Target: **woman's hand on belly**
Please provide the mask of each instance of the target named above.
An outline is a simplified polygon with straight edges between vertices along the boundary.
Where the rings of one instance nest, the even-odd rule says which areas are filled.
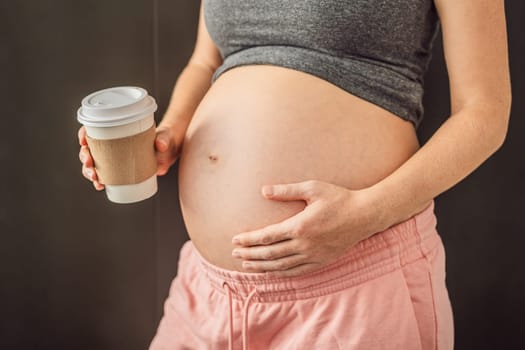
[[[333,261],[358,242],[383,229],[379,214],[366,189],[352,190],[333,184],[316,180],[309,180],[304,182],[267,186],[263,187],[263,195],[268,199],[282,201],[303,200],[308,204],[301,212],[281,222],[253,231],[241,233],[235,236],[232,241],[235,247],[232,254],[236,258],[243,260],[243,268],[256,272],[266,272],[278,276],[293,276],[317,269]],[[264,193],[265,188],[273,188],[273,196]]]

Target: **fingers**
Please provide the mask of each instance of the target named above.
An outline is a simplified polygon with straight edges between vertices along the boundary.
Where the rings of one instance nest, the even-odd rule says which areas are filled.
[[[98,191],[100,191],[104,189],[106,187],[97,180],[94,180],[93,183],[94,188]]]
[[[279,259],[271,260],[258,260],[244,261],[242,267],[248,270],[261,271],[269,272],[267,271],[283,271],[288,270],[300,265],[303,265],[305,260],[305,256],[301,254],[294,254]]]
[[[304,232],[309,220],[308,213],[305,207],[305,209],[290,217],[282,221],[275,224],[272,224],[261,229],[257,230],[238,234],[232,238],[232,243],[235,245],[245,246],[246,247],[258,245],[267,245],[289,239],[295,238],[299,236]]]
[[[265,246],[243,247],[239,247],[235,248],[232,252],[232,257],[239,258],[245,260],[272,260],[281,258],[292,255],[297,253],[298,249],[297,245],[297,241],[293,240],[288,240]]]
[[[233,238],[232,242],[234,245],[238,245],[248,247],[259,245],[267,245],[285,240],[290,239],[294,237],[295,228],[289,224],[278,223],[278,224],[269,225],[262,229],[245,233],[238,234]]]
[[[243,259],[242,266],[244,269],[254,271],[281,271],[290,269],[300,265],[305,264],[306,255],[299,252],[298,242],[295,240],[287,240],[285,241],[266,246],[258,246],[246,248],[240,247],[234,249],[232,253],[233,257]]]
[[[94,188],[98,191],[102,190],[106,187],[99,182],[94,165],[93,159],[89,151],[87,144],[81,146],[79,154],[79,158],[83,165],[82,168],[82,173],[85,178],[93,182]],[[86,135],[82,136],[79,130],[79,142],[81,143],[83,137],[85,141],[85,136]]]
[[[281,184],[270,186],[263,186],[262,191],[263,195],[273,200],[291,201],[294,200],[305,200],[308,204],[312,202],[314,194],[320,185],[319,181],[313,180],[308,180],[301,182],[297,183]],[[270,190],[271,188],[271,193],[266,192],[266,190]]]
[[[95,173],[93,170],[93,168],[89,168],[85,166],[82,166],[82,173],[85,178],[91,181],[94,181],[95,179]]]
[[[95,169],[91,167],[86,167],[84,164],[82,168],[82,173],[86,179],[87,179],[93,182],[93,185],[95,189],[99,191],[104,189],[106,187],[98,181],[98,178]]]
[[[80,160],[86,167],[91,168],[94,166],[93,159],[91,155],[87,146],[86,144],[85,146],[81,146],[79,154],[79,158]]]
[[[79,127],[78,136],[79,144],[82,146],[87,146],[86,133],[85,128],[83,125],[80,129]]]

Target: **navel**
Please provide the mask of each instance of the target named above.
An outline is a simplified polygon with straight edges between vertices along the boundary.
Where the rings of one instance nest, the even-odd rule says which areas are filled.
[[[218,161],[218,155],[214,153],[210,153],[208,156],[209,161],[213,163],[219,162]]]

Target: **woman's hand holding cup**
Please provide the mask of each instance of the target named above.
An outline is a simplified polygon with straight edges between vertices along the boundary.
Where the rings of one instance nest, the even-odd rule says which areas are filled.
[[[89,150],[88,144],[87,144],[85,127],[83,125],[78,132],[78,137],[80,146],[79,158],[82,164],[82,173],[84,177],[93,182],[95,189],[99,191],[104,189],[104,185],[99,182],[94,166],[94,162]]]
[[[154,144],[155,148],[155,153],[157,161],[157,176],[165,175],[178,158],[180,154],[182,141],[176,139],[176,134],[172,127],[160,125],[156,129],[156,135]],[[80,148],[79,157],[82,164],[82,172],[83,176],[92,182],[95,189],[99,191],[105,188],[104,184],[99,182],[94,164],[93,158],[90,153],[86,138],[85,126],[81,126],[78,132],[78,136]]]

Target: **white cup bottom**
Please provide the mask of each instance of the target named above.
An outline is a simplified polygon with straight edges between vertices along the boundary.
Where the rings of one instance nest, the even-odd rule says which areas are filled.
[[[157,183],[157,178],[156,174],[141,183],[128,185],[105,185],[106,194],[109,200],[116,203],[132,203],[141,201],[151,197],[156,193],[158,188]]]

